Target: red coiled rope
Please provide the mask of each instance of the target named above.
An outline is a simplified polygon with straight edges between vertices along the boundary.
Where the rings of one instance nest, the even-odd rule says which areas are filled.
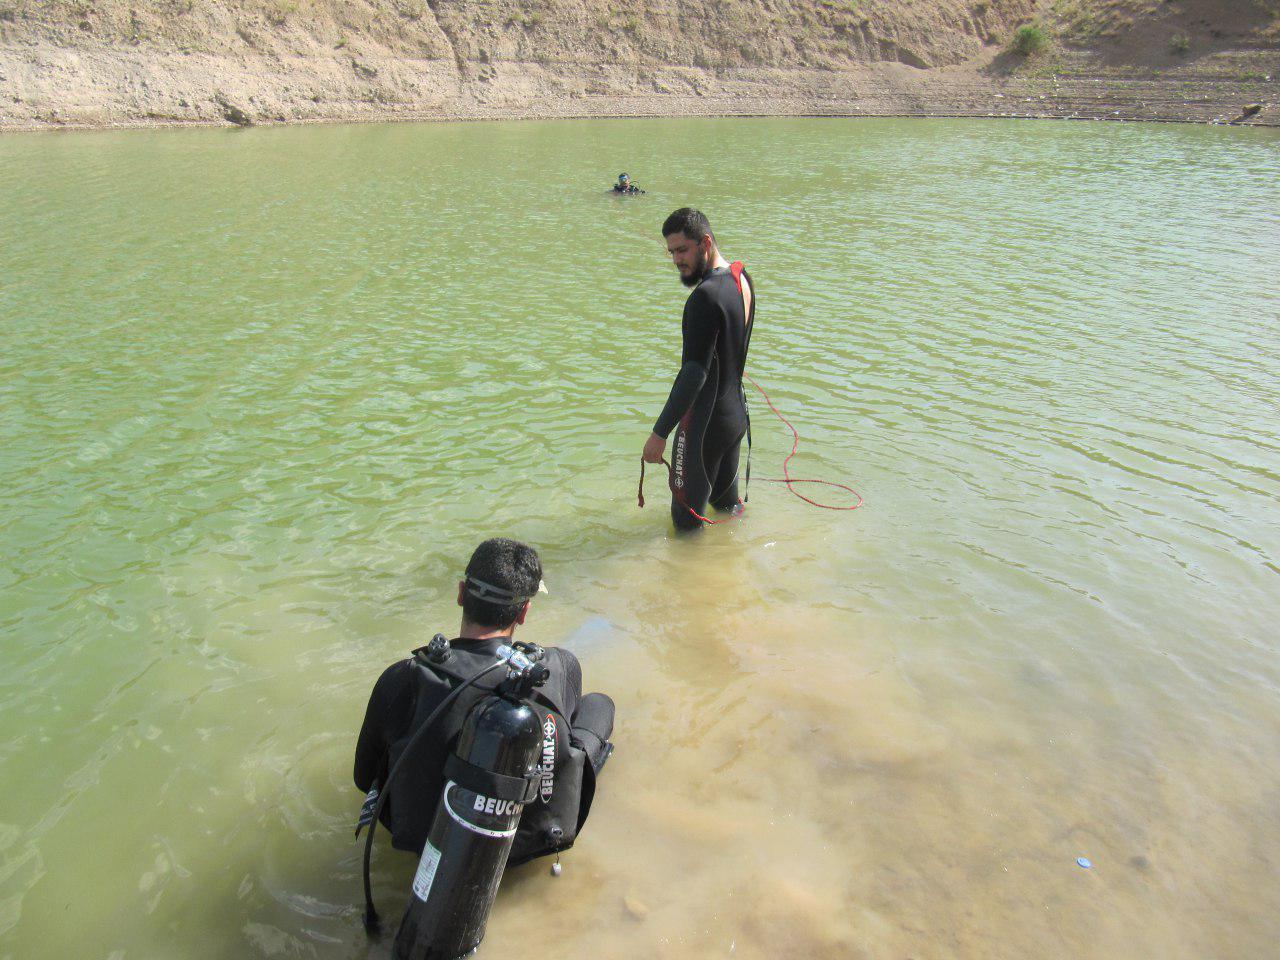
[[[864,504],[864,499],[855,489],[843,484],[828,480],[792,478],[789,473],[789,461],[796,455],[800,438],[797,430],[780,412],[765,392],[755,380],[745,373],[743,375],[763,397],[772,411],[793,434],[793,446],[783,465],[784,476],[780,478],[757,478],[762,482],[785,483],[790,491],[802,501],[819,508],[833,510],[856,510]],[[805,496],[794,489],[793,484],[807,483],[833,486],[848,492],[858,499],[853,505],[833,505],[821,503]],[[683,502],[674,483],[674,468],[664,457],[662,462],[668,469],[668,483],[673,495]],[[643,491],[645,471],[645,463],[642,458],[638,495],[638,505],[642,508],[646,505]],[[686,503],[686,508],[696,519],[709,524],[721,523],[726,521],[710,519],[701,515]]]
[[[800,438],[795,428],[778,410],[760,385],[744,372],[743,377],[748,380],[764,398],[772,411],[793,433],[793,446],[789,455],[785,458],[783,466],[784,478],[758,478],[763,482],[785,483],[790,491],[801,500],[816,507],[832,510],[856,510],[864,504],[864,500],[858,492],[849,486],[836,482],[818,479],[799,479],[790,477],[788,466],[791,459],[796,455]],[[793,488],[795,483],[807,483],[833,486],[848,492],[858,499],[853,505],[833,505],[821,503],[804,496]]]

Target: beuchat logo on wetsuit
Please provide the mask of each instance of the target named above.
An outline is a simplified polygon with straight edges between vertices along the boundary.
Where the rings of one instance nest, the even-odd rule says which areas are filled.
[[[684,468],[686,441],[686,435],[684,430],[677,434],[675,449],[675,453],[673,471],[673,482],[676,488],[683,488],[684,484]]]
[[[554,714],[548,713],[543,725],[543,733],[542,756],[540,767],[541,771],[541,782],[538,793],[543,804],[550,803],[554,790],[554,782],[557,727]]]

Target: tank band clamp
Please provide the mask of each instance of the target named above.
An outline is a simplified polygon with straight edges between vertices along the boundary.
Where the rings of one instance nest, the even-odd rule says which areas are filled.
[[[446,778],[473,792],[503,800],[515,801],[524,804],[531,802],[538,794],[540,778],[536,773],[528,778],[513,777],[492,772],[471,763],[451,753],[445,761],[444,774]]]

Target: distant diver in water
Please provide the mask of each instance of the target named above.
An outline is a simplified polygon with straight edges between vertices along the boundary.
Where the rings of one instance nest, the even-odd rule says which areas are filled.
[[[687,206],[671,213],[661,229],[683,285],[693,288],[683,311],[681,366],[665,405],[643,449],[642,458],[646,463],[663,464],[668,435],[675,431],[670,477],[673,522],[678,530],[697,530],[707,520],[702,515],[708,503],[718,511],[738,514],[744,509],[738,493],[738,471],[741,442],[748,435],[749,423],[742,383],[755,310],[753,281],[740,262],[730,264],[719,252],[706,215]]]
[[[631,195],[644,194],[646,191],[640,188],[632,182],[629,174],[625,173],[619,174],[617,183],[612,188],[613,192],[625,195]]]

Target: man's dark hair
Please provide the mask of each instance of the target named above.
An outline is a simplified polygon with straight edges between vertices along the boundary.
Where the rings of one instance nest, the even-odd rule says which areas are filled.
[[[507,538],[492,538],[481,543],[473,553],[467,566],[463,600],[463,616],[474,625],[503,629],[514,624],[526,602],[537,594],[542,577],[542,568],[537,551],[524,544]],[[501,595],[495,596],[490,588],[495,588]],[[476,594],[489,595],[489,599],[482,599]]]
[[[707,217],[697,209],[686,207],[677,210],[670,214],[663,224],[662,233],[664,238],[676,233],[681,233],[690,240],[699,243],[707,236],[711,236],[714,243],[714,237]]]

